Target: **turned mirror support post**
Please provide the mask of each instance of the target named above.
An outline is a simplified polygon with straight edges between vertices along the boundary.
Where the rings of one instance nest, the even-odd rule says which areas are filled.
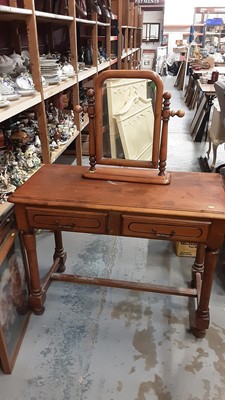
[[[163,100],[162,119],[163,123],[162,128],[161,145],[160,149],[159,162],[159,176],[163,176],[165,175],[166,165],[167,154],[168,140],[168,124],[170,117],[179,116],[177,117],[182,118],[185,114],[186,113],[182,110],[174,111],[170,111],[170,105],[171,93],[166,91],[163,95],[164,102]]]
[[[167,152],[168,132],[168,123],[170,116],[170,104],[171,94],[168,92],[164,93],[163,96],[164,102],[163,100],[162,118],[163,122],[162,129],[161,144],[159,166],[159,176],[164,176],[165,174],[166,166]]]
[[[95,170],[96,160],[96,146],[94,133],[95,129],[95,122],[94,124],[95,116],[95,93],[93,89],[89,89],[87,92],[88,98],[88,108],[87,108],[89,119],[89,161],[90,167],[89,171],[92,172],[96,171]]]
[[[94,100],[95,93],[93,89],[89,89],[87,92],[88,100],[88,104],[85,104],[81,106],[79,105],[75,106],[75,112],[79,114],[79,113],[83,112],[84,113],[88,113],[89,121],[89,161],[90,167],[89,172],[93,172],[95,171],[96,159],[96,154],[95,131],[95,98]]]

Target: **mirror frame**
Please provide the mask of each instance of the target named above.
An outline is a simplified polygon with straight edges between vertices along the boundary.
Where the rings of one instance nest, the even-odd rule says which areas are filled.
[[[168,122],[171,116],[176,116],[183,117],[185,113],[181,110],[176,111],[170,111],[170,102],[171,94],[168,92],[163,93],[163,83],[161,78],[156,72],[148,70],[106,70],[94,78],[94,89],[87,90],[88,100],[88,105],[83,107],[79,106],[75,107],[76,112],[88,112],[89,120],[89,168],[83,174],[84,178],[108,180],[109,181],[135,182],[159,184],[170,184],[170,174],[166,172],[167,147],[168,133]],[[156,86],[156,94],[154,104],[154,125],[152,155],[152,160],[147,161],[107,158],[103,157],[103,126],[102,115],[103,111],[102,90],[102,86],[105,80],[113,78],[119,79],[122,78],[141,79],[150,80],[154,82]]]
[[[96,164],[123,166],[131,166],[146,168],[157,168],[158,166],[160,146],[161,129],[161,116],[163,96],[163,84],[161,78],[155,72],[151,71],[121,70],[112,70],[108,71],[104,71],[94,79],[95,101],[95,131],[96,153]],[[153,81],[156,85],[156,96],[154,102],[154,128],[153,137],[152,160],[147,161],[120,159],[103,157],[103,122],[102,117],[103,113],[102,90],[103,85],[106,80],[111,78],[122,79],[120,78],[135,79],[148,79]]]

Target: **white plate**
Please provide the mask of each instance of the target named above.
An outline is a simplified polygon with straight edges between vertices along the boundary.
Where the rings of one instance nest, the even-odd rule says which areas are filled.
[[[58,75],[57,73],[51,73],[53,74],[48,73],[48,74],[43,73],[42,75],[43,75],[45,79],[55,79],[59,76]]]
[[[4,97],[8,100],[13,101],[18,99],[22,96],[17,93],[11,93],[13,94],[4,95]]]
[[[64,73],[62,74],[68,78],[72,78],[75,77],[75,73]]]
[[[36,90],[32,90],[33,89],[29,90],[18,90],[18,93],[22,96],[31,96],[37,93]]]
[[[58,68],[59,64],[55,62],[50,63],[48,62],[41,62],[40,64],[41,68],[49,68],[47,67],[53,68],[57,66]]]
[[[12,94],[14,92],[14,88],[7,82],[4,82],[0,81],[0,93],[1,95],[5,95]]]
[[[6,101],[3,103],[0,102],[0,108],[2,108],[6,107],[10,105],[10,101]]]
[[[44,71],[42,70],[46,70],[49,71],[47,70],[51,69],[49,70],[54,69],[52,70],[57,69],[59,68],[59,65],[57,64],[55,65],[41,65],[41,70]]]
[[[47,85],[54,85],[60,83],[60,80],[58,79],[56,80],[47,80],[45,81],[49,84]]]

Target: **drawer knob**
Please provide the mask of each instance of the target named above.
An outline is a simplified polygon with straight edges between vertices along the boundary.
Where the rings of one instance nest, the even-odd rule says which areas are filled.
[[[177,232],[173,231],[172,232],[167,234],[165,233],[158,233],[156,229],[152,229],[152,233],[158,238],[169,238],[173,237],[176,233]]]

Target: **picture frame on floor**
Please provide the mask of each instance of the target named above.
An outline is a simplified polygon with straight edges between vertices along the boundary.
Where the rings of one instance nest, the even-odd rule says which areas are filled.
[[[21,249],[19,234],[15,229],[12,229],[6,237],[0,247],[0,360],[2,371],[7,374],[11,374],[29,321],[30,313],[28,306],[28,291],[26,275],[26,267],[24,255]]]

